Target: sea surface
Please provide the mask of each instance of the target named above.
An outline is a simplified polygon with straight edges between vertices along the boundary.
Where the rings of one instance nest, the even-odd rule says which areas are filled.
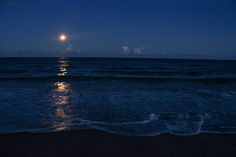
[[[155,136],[165,133],[169,133],[177,135],[192,135],[202,133],[228,133],[232,134],[236,133],[236,61],[196,60],[154,59],[94,58],[0,58],[0,133],[29,132],[36,132],[34,133],[61,131],[84,129],[96,129],[108,132],[122,135],[145,136]]]

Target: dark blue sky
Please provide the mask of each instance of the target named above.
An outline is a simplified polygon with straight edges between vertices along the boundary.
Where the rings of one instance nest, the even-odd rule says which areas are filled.
[[[236,59],[236,0],[0,0],[0,56],[59,56],[63,55],[74,56],[86,56],[90,57],[97,56],[106,56],[111,57],[115,56],[140,57],[190,58],[199,58]],[[69,41],[62,43],[58,41],[58,35],[62,33],[69,35]]]

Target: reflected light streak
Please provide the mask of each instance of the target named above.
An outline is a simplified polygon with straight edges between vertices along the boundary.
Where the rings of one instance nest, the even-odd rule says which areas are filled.
[[[51,125],[55,128],[54,131],[61,131],[67,129],[69,121],[68,118],[69,118],[72,111],[71,110],[71,106],[69,106],[69,102],[72,90],[70,84],[66,82],[57,82],[55,83],[54,84],[54,88],[52,92],[52,97],[53,97],[52,101],[54,108],[55,106],[54,118],[56,118],[56,122],[55,120]],[[67,68],[69,67],[69,62],[64,60],[59,60],[61,61],[58,61],[59,70],[57,75],[60,76],[65,76],[68,72]]]
[[[56,131],[62,131],[67,129],[66,124],[65,122],[55,122],[54,124],[53,122],[53,127],[55,127],[54,131],[58,132]]]
[[[68,71],[67,69],[69,66],[69,62],[68,61],[64,61],[62,60],[58,62],[59,64],[59,71],[57,75],[59,76],[63,76],[67,75]]]
[[[69,83],[61,82],[57,82],[54,84],[56,88],[55,89],[56,92],[61,92],[66,93],[70,91],[71,90],[70,85]]]

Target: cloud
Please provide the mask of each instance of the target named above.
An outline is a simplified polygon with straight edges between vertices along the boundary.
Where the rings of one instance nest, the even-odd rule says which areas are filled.
[[[128,46],[123,46],[122,48],[124,53],[127,54],[136,54],[140,55],[143,54],[143,53],[145,49],[145,47],[142,47],[132,48]]]
[[[106,32],[105,30],[96,30],[92,31],[84,32],[73,34],[68,35],[71,37],[69,38],[76,38],[86,36],[93,35],[94,34]]]
[[[127,54],[129,54],[131,50],[130,49],[128,46],[123,46],[122,49],[123,47],[123,52]]]
[[[73,47],[71,43],[67,48],[67,51],[73,51]]]
[[[135,48],[134,51],[135,54],[143,54],[145,48],[143,47],[139,47],[141,48]]]
[[[76,48],[75,49],[71,43],[67,48],[66,47],[67,52],[80,52],[80,50]]]

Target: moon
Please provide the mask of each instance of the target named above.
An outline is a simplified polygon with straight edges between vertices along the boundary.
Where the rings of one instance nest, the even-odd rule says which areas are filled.
[[[65,42],[68,38],[68,36],[64,34],[60,34],[62,35],[59,35],[59,39],[61,42]]]

